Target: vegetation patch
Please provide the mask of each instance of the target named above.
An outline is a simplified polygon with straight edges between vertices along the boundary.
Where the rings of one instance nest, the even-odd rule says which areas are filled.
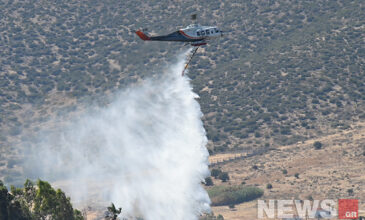
[[[0,180],[0,219],[24,220],[55,219],[64,220],[62,219],[73,220],[83,220],[84,217],[80,211],[73,208],[69,197],[66,196],[64,192],[59,189],[55,190],[48,182],[37,180],[36,186],[32,181],[28,180],[24,183],[24,188],[17,188],[11,185],[11,192],[9,192],[6,186]]]
[[[263,195],[263,190],[259,188],[250,186],[215,186],[210,189],[208,189],[208,193],[211,199],[213,207],[214,206],[229,205],[242,203],[257,199]]]

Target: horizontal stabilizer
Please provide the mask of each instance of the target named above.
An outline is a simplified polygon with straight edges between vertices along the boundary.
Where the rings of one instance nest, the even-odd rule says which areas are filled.
[[[136,33],[142,40],[147,41],[145,40],[150,40],[150,37],[149,37],[141,31],[139,29],[137,32],[136,30]]]

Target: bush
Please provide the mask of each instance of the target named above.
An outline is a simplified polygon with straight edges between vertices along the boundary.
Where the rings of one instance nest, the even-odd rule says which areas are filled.
[[[212,169],[211,173],[211,177],[212,175],[215,179],[219,178],[217,177],[223,172],[219,169]]]
[[[224,217],[223,216],[219,214],[217,217],[217,220],[224,220]]]
[[[208,186],[213,186],[214,185],[212,180],[211,177],[207,177],[206,179],[205,177],[205,185]]]
[[[297,178],[299,178],[299,173],[295,173],[294,177],[295,176]]]
[[[285,169],[281,171],[283,172],[282,173],[285,175],[289,172]]]
[[[210,189],[208,189],[208,193],[211,199],[212,203],[212,205],[218,206],[223,205],[239,204],[239,203],[251,201],[256,199],[262,196],[263,194],[263,190],[259,188],[255,187],[246,187],[241,185],[239,186],[215,186]]]
[[[318,150],[322,148],[322,143],[318,141],[316,141],[316,143],[315,141],[313,145],[316,150]]]
[[[210,214],[206,214],[200,217],[199,216],[199,220],[224,220],[224,217],[221,215],[215,216],[214,213],[208,213]]]
[[[348,189],[347,192],[349,195],[353,195],[354,192],[352,188],[350,189]]]
[[[225,182],[230,179],[228,173],[227,172],[224,172],[220,173],[220,174],[218,178],[221,180],[223,181],[221,182]]]
[[[272,184],[268,183],[266,186],[267,189],[272,189],[273,188]]]

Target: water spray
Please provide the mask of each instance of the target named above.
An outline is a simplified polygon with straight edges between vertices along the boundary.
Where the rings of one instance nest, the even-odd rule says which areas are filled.
[[[108,206],[113,201],[117,207],[122,207],[123,217],[132,218],[141,217],[146,220],[196,220],[200,214],[210,211],[210,198],[200,183],[209,175],[208,163],[207,138],[201,119],[202,115],[199,104],[195,99],[199,97],[194,93],[187,77],[182,77],[181,73],[184,68],[186,53],[179,57],[177,64],[171,66],[162,71],[157,77],[144,80],[141,84],[122,90],[115,95],[114,101],[95,112],[82,115],[52,135],[40,135],[36,150],[28,158],[28,170],[37,171],[36,175],[40,178],[54,181],[62,185],[63,189],[70,195],[72,200],[84,205],[96,200]]]

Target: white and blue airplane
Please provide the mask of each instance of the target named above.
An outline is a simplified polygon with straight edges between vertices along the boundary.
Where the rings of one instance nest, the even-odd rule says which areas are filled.
[[[219,37],[223,35],[223,31],[219,30],[216,26],[202,26],[198,24],[192,24],[188,26],[172,33],[166,35],[154,36],[149,36],[142,31],[137,29],[136,33],[142,40],[147,41],[167,41],[184,42],[189,44],[193,46],[197,46],[206,45],[209,40]],[[195,13],[192,17],[193,20],[197,19]]]

